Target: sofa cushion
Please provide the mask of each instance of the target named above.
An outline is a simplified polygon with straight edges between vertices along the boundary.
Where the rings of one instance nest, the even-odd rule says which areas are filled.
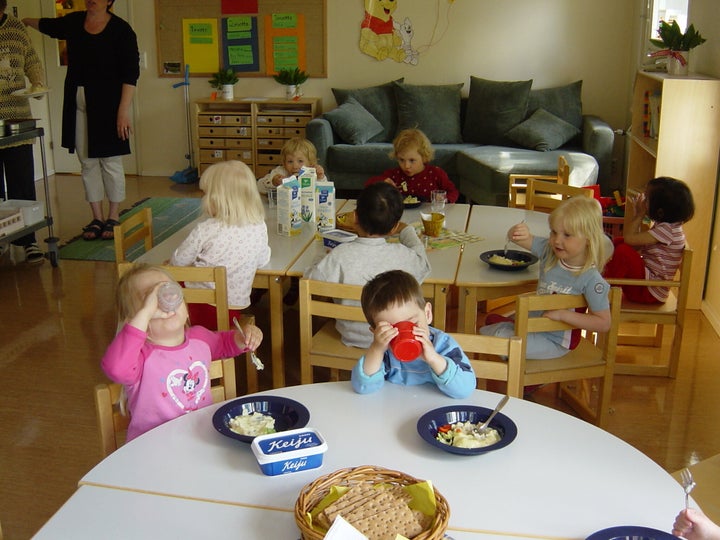
[[[384,128],[381,123],[359,103],[354,98],[349,97],[347,101],[335,109],[328,112],[323,115],[329,121],[332,126],[334,131],[345,141],[351,144],[363,144],[367,142],[374,136],[382,132]]]
[[[393,84],[398,110],[398,121],[397,132],[405,129],[416,128],[422,130],[432,144],[454,144],[462,142],[460,117],[461,89],[464,83],[445,85],[410,85],[397,82]]]
[[[509,143],[504,134],[525,119],[532,80],[522,81],[493,81],[471,76],[471,81],[464,126],[462,134],[464,141],[482,144],[505,145]]]
[[[569,123],[579,129],[582,129],[582,104],[581,100],[582,80],[580,80],[567,85],[545,89],[531,90],[528,102],[528,114],[532,114],[538,109],[542,108]]]
[[[368,111],[373,116],[378,120],[383,127],[383,131],[371,138],[369,142],[387,142],[391,141],[395,134],[397,126],[397,110],[393,86],[393,81],[381,85],[370,87],[354,89],[342,89],[332,88],[333,94],[338,105],[343,105],[351,96]],[[395,82],[403,82],[404,78],[400,78]]]
[[[555,150],[581,133],[579,129],[544,109],[539,108],[530,117],[507,132],[506,136],[511,140],[526,148],[542,151]]]

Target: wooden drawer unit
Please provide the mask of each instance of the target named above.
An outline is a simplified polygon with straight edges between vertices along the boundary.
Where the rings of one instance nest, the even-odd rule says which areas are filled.
[[[225,160],[240,160],[252,167],[257,178],[265,175],[273,168],[282,163],[280,152],[286,141],[293,137],[304,137],[306,124],[321,112],[321,102],[319,98],[303,98],[297,101],[290,101],[280,98],[238,98],[231,101],[201,99],[194,102],[193,127],[193,151],[199,162],[198,169],[201,174],[210,164]]]

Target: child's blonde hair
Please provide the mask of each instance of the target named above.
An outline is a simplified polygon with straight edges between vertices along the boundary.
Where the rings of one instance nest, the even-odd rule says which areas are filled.
[[[551,230],[555,224],[561,223],[565,232],[585,238],[587,242],[587,255],[583,267],[577,273],[582,273],[594,266],[601,272],[606,262],[604,235],[602,224],[602,208],[599,202],[593,198],[577,196],[566,200],[552,211],[548,219]],[[558,259],[552,249],[551,242],[548,242],[546,249],[548,255],[545,268],[549,269],[558,263]]]
[[[144,263],[134,263],[122,276],[118,282],[116,294],[116,299],[118,311],[118,321],[127,321],[136,315],[140,310],[145,302],[145,298],[137,287],[135,281],[138,276],[148,272],[158,272],[167,277],[167,281],[174,282],[174,280],[164,268]]]
[[[313,143],[306,139],[301,137],[295,137],[286,141],[281,150],[281,157],[283,162],[287,156],[292,154],[299,153],[303,154],[309,166],[315,166],[317,163],[317,152]]]
[[[415,149],[418,153],[425,164],[429,163],[434,158],[434,150],[430,141],[426,135],[420,129],[405,129],[398,134],[393,141],[393,151],[388,155],[393,159],[397,159],[398,154],[411,149]]]
[[[203,210],[210,216],[228,225],[241,226],[263,222],[265,217],[263,204],[256,186],[256,180],[254,175],[247,165],[240,161],[231,160],[213,164],[204,171],[200,179],[199,187],[205,194],[202,201]]]

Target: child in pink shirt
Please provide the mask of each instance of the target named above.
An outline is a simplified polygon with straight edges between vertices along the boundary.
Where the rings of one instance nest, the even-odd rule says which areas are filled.
[[[120,280],[118,286],[119,320],[125,322],[109,346],[102,360],[102,368],[110,379],[125,386],[131,418],[127,434],[128,441],[169,420],[211,404],[209,369],[211,360],[236,356],[248,350],[255,350],[262,342],[262,331],[249,323],[244,329],[245,339],[236,331],[212,332],[200,326],[187,327],[188,313],[184,300],[172,311],[163,312],[158,303],[158,291],[163,284],[174,280],[161,268],[137,263]]]

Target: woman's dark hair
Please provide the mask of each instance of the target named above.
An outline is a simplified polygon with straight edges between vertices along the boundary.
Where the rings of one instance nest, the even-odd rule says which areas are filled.
[[[403,199],[396,187],[384,182],[378,182],[363,189],[358,198],[356,212],[357,221],[365,233],[369,235],[386,235],[390,233],[401,219],[404,210]]]
[[[647,214],[653,221],[673,223],[681,222],[685,223],[693,217],[695,208],[693,197],[691,191],[683,181],[670,177],[658,177],[649,181],[646,188],[648,209]]]

